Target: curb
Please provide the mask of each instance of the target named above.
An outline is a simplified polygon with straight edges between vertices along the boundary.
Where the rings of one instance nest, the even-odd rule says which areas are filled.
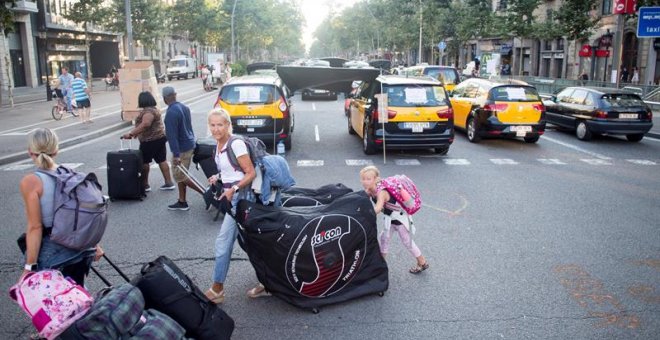
[[[108,133],[111,132],[123,129],[131,125],[133,123],[130,121],[123,121],[106,127],[102,129],[97,130],[66,140],[60,142],[59,146],[60,150],[70,146],[74,145],[97,138],[104,136]],[[0,165],[5,165],[11,163],[29,159],[27,152],[24,151],[12,154],[0,158]]]
[[[645,136],[653,138],[660,139],[660,133],[657,133],[655,132],[650,131],[646,133]]]

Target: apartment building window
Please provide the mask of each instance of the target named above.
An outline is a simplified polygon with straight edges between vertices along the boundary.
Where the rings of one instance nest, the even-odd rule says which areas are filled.
[[[500,0],[498,4],[497,9],[499,11],[505,11],[507,8],[507,0]]]
[[[550,40],[545,40],[544,43],[544,50],[552,50],[552,41]]]
[[[558,38],[556,41],[556,50],[564,50],[564,39],[562,38]]]
[[[602,5],[602,14],[604,15],[608,15],[612,14],[612,0],[603,0]]]

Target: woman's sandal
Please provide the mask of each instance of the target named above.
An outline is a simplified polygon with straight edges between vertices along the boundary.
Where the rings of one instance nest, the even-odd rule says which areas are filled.
[[[265,290],[265,288],[260,282],[257,286],[247,291],[247,296],[251,298],[256,298],[264,296],[271,296],[271,294]]]
[[[225,296],[224,290],[220,291],[219,293],[214,291],[211,287],[206,291],[205,295],[209,300],[215,304],[218,304],[223,303]]]
[[[413,274],[418,274],[424,271],[429,268],[429,264],[427,262],[422,265],[420,265],[418,264],[410,269],[409,272]]]

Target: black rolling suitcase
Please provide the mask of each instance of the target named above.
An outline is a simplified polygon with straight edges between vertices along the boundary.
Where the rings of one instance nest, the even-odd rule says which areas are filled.
[[[125,150],[123,138],[120,143],[120,150],[116,151],[111,151],[107,153],[107,182],[108,194],[111,200],[120,199],[141,199],[146,196],[145,189],[142,183],[143,161],[142,151],[135,149],[131,149],[132,143],[129,139],[129,148]]]

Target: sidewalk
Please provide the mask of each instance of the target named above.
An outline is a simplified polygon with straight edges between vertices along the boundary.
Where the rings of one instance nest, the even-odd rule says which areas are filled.
[[[0,165],[4,165],[18,161],[28,159],[26,149],[26,136],[33,129],[39,127],[46,127],[56,129],[60,140],[60,148],[64,148],[106,135],[111,132],[127,128],[131,125],[131,121],[122,121],[120,113],[121,107],[120,94],[117,89],[106,90],[105,82],[101,79],[92,81],[92,124],[82,124],[78,118],[68,115],[58,122],[52,118],[51,111],[56,101],[46,101],[46,87],[42,86],[35,88],[18,88],[14,90],[14,104],[12,108],[3,93],[3,104],[0,108]]]

